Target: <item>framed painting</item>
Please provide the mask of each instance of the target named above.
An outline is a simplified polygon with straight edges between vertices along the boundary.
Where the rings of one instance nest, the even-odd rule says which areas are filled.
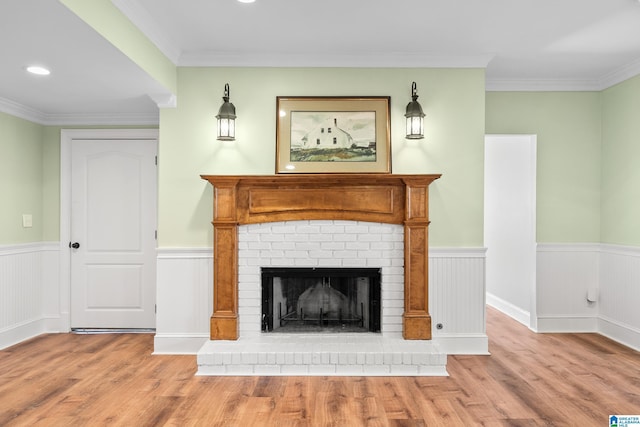
[[[390,132],[390,97],[279,97],[277,99],[276,144],[276,173],[391,173]]]

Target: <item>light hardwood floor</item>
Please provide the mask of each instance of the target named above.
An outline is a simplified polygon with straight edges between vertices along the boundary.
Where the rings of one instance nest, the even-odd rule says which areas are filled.
[[[0,426],[374,426],[607,426],[609,414],[640,414],[640,354],[596,334],[536,334],[495,310],[488,309],[488,329],[491,356],[448,356],[449,377],[195,377],[195,356],[152,356],[153,336],[144,334],[102,335],[43,335],[0,352]]]

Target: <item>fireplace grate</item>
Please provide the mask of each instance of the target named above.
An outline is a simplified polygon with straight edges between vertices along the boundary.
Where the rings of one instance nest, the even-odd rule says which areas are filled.
[[[262,268],[262,332],[303,332],[307,333],[322,332],[380,332],[381,305],[380,298],[380,269],[372,268]]]

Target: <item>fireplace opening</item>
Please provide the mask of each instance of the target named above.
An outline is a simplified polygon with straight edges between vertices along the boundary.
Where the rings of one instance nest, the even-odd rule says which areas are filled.
[[[302,332],[306,333],[315,332],[380,332],[381,314],[381,270],[377,268],[262,268],[262,332],[272,332],[289,333]]]

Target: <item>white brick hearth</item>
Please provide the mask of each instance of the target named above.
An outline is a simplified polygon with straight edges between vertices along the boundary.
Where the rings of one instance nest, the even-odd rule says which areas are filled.
[[[437,346],[430,341],[414,341],[388,337],[378,334],[368,333],[364,334],[265,334],[256,338],[241,338],[237,341],[207,341],[198,354],[198,375],[336,375],[349,376],[356,375],[379,376],[446,376],[446,355],[438,351]]]
[[[207,341],[198,353],[198,375],[446,375],[446,357],[432,341],[403,340],[402,335],[402,318],[404,303],[404,228],[400,225],[349,221],[291,221],[245,225],[239,227],[239,274],[238,281],[240,338],[236,341]],[[266,334],[261,332],[261,267],[354,267],[381,268],[382,308],[381,333],[337,334]]]

